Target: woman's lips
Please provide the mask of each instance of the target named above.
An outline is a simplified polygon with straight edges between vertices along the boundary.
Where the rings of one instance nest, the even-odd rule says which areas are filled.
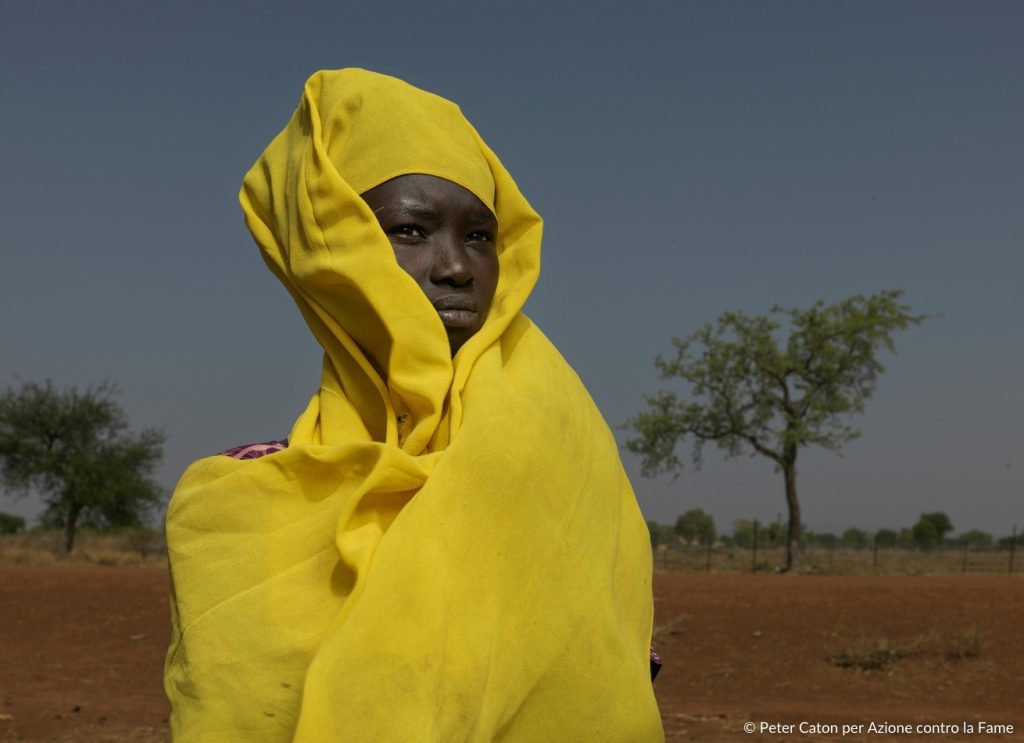
[[[434,301],[433,305],[446,328],[461,328],[472,327],[477,323],[478,315],[478,307],[475,299],[467,295],[447,295]]]
[[[439,310],[438,312],[443,324],[447,328],[462,328],[471,327],[476,324],[477,317],[477,313],[473,311],[463,310]]]

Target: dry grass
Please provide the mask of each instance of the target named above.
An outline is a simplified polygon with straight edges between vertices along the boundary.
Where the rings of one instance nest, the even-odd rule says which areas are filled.
[[[678,615],[665,624],[654,628],[652,634],[652,642],[656,642],[668,636],[682,635],[687,632],[682,626],[687,617],[684,615]]]
[[[830,655],[830,660],[835,666],[861,671],[880,671],[897,662],[909,658],[928,658],[954,662],[977,658],[982,655],[986,644],[982,633],[975,627],[964,627],[944,636],[936,631],[903,639],[896,640],[883,636],[868,636],[860,635],[848,643],[839,644]]]
[[[57,531],[35,531],[21,534],[0,536],[0,564],[12,564],[42,566],[54,564],[58,562],[125,566],[161,565],[166,563],[166,548],[161,533],[148,529],[129,529],[114,533],[99,533],[82,529],[76,536],[74,549],[68,557],[62,558],[63,534]]]
[[[881,670],[893,663],[909,656],[921,654],[923,648],[930,638],[926,636],[920,636],[902,641],[894,641],[884,637],[872,637],[860,636],[848,645],[840,646],[831,656],[832,663],[838,667],[866,671]]]
[[[983,633],[974,627],[967,627],[956,632],[947,641],[945,645],[945,656],[947,660],[956,661],[977,658],[982,654],[987,644]]]

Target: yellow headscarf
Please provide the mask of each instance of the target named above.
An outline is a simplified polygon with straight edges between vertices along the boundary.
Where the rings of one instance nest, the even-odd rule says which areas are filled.
[[[174,626],[165,679],[176,741],[476,741],[656,741],[664,738],[649,678],[648,651],[652,621],[651,560],[648,535],[610,432],[579,380],[550,343],[520,311],[537,278],[542,224],[500,163],[452,103],[383,75],[354,69],[313,74],[292,119],[246,176],[240,197],[246,220],[269,266],[292,294],[325,353],[320,389],[291,431],[289,448],[259,459],[205,458],[186,470],[173,497],[167,520]],[[499,284],[486,322],[452,359],[442,322],[418,286],[398,265],[388,240],[359,194],[395,176],[426,172],[468,188],[495,212],[499,223]]]

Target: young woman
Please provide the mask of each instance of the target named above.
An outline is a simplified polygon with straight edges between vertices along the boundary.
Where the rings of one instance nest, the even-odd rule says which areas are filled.
[[[652,613],[650,539],[607,426],[572,369],[521,310],[538,276],[542,223],[499,162],[454,104],[387,76],[353,69],[313,74],[291,121],[247,174],[240,194],[246,221],[267,263],[291,293],[325,353],[320,387],[284,442],[241,448],[193,463],[180,481],[167,514],[174,626],[165,679],[176,741],[397,741],[658,741],[664,737],[651,685],[649,655]]]

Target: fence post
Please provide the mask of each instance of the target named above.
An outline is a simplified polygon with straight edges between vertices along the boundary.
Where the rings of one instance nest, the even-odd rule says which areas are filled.
[[[753,542],[752,553],[752,573],[757,572],[757,554],[758,532],[758,520],[754,518],[752,531],[753,535],[752,544]]]
[[[1010,545],[1010,552],[1008,568],[1008,573],[1012,575],[1013,571],[1015,549],[1017,538],[1017,527],[1015,523],[1012,529],[1012,533]]]
[[[969,544],[965,542],[964,546],[962,560],[962,568],[961,570],[962,574],[965,574],[967,569],[968,559]]]
[[[878,549],[877,534],[873,539],[873,565],[872,567],[873,573],[877,574],[878,570]]]
[[[712,543],[710,540],[707,545],[707,551],[706,572],[711,573],[711,561],[712,547]]]

